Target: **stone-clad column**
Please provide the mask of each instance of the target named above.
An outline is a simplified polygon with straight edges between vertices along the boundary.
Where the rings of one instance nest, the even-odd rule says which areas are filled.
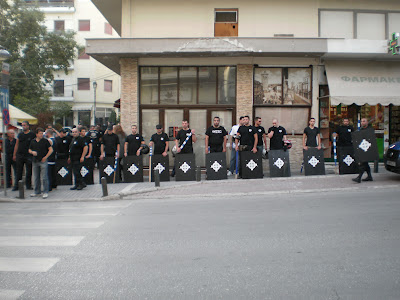
[[[130,134],[131,131],[130,126],[133,124],[140,125],[138,124],[139,118],[139,99],[138,92],[139,88],[138,71],[138,59],[130,58],[120,58],[121,74],[121,99],[120,103],[121,117],[121,125],[126,133]]]
[[[245,115],[249,115],[252,123],[253,119],[252,112],[253,114],[253,65],[237,65],[237,105],[236,112],[237,120],[241,116]]]

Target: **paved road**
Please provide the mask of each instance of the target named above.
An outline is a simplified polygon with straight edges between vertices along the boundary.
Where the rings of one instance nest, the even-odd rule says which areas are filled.
[[[53,203],[0,203],[0,299],[98,299],[400,299],[400,206],[399,187],[370,191],[338,191],[321,194],[314,193],[240,196],[242,197],[202,197],[157,199],[153,198],[103,202]]]

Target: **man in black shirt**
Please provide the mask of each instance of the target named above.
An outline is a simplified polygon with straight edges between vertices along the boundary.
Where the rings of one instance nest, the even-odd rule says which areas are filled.
[[[256,128],[251,125],[250,126],[249,116],[244,116],[243,121],[244,125],[240,126],[238,130],[237,134],[240,138],[240,146],[238,145],[239,141],[238,137],[235,139],[236,147],[236,151],[252,151],[253,153],[257,153],[258,136],[256,130]]]
[[[131,129],[131,134],[127,136],[124,145],[124,156],[131,156],[135,155],[139,156],[142,149],[143,149],[142,144],[144,144],[145,143],[143,137],[139,134],[137,132],[137,126],[132,124]]]
[[[197,139],[194,128],[192,131],[189,127],[189,124],[187,120],[183,120],[182,123],[182,129],[177,133],[175,142],[176,148],[177,153],[193,153],[193,145],[197,140]]]
[[[30,197],[35,197],[41,194],[41,191],[43,191],[43,197],[44,199],[48,197],[49,186],[48,177],[48,165],[47,158],[53,153],[53,149],[49,141],[45,138],[42,137],[44,133],[42,128],[36,128],[36,138],[31,141],[28,152],[33,156],[33,171],[35,183],[34,192]],[[41,179],[43,182],[43,190],[41,187]]]
[[[257,150],[260,152],[262,152],[263,148],[263,143],[264,141],[265,149],[267,149],[266,136],[265,130],[263,126],[261,126],[262,121],[261,117],[256,117],[255,120],[255,127],[258,138],[257,146]]]
[[[165,133],[163,131],[162,125],[158,124],[156,127],[157,132],[151,136],[150,141],[150,146],[154,147],[153,151],[155,155],[162,155],[165,157],[168,155],[169,139],[168,135]]]
[[[321,142],[320,131],[318,127],[315,127],[315,118],[310,118],[309,125],[309,126],[304,129],[303,138],[303,149],[308,151],[308,147],[317,147],[319,151],[321,148]]]
[[[17,162],[17,179],[12,190],[14,191],[18,190],[18,181],[22,180],[23,172],[24,164],[25,166],[25,183],[27,189],[32,189],[32,183],[31,185],[32,175],[32,155],[28,151],[31,141],[36,138],[35,134],[29,130],[29,121],[22,121],[23,132],[18,134],[13,156],[13,160]]]
[[[92,146],[92,151],[91,156],[93,157],[94,163],[94,164],[98,163],[100,155],[101,155],[101,138],[102,134],[99,131],[97,126],[92,125],[89,130],[88,135],[90,138]]]
[[[284,148],[284,140],[286,140],[287,139],[286,134],[287,134],[285,128],[282,128],[284,127],[278,125],[278,121],[277,119],[273,119],[272,124],[273,126],[268,129],[268,136],[270,139],[270,150],[280,150]]]
[[[373,180],[370,167],[368,162],[363,162],[358,164],[359,166],[359,173],[358,177],[351,179],[354,181],[358,183],[359,183],[362,181],[373,181]],[[361,121],[361,126],[360,130],[364,130],[368,129],[368,125],[369,125],[368,121],[366,118],[362,118]],[[364,172],[368,173],[367,174],[367,176],[365,179],[361,179]]]
[[[13,168],[14,176],[14,182],[18,181],[17,180],[16,167],[16,163],[13,159],[13,156],[16,143],[15,135],[15,131],[11,129],[7,131],[7,138],[5,141],[5,151],[6,157],[5,155],[6,171],[6,184],[7,188],[10,188],[12,183],[11,180],[11,167]]]
[[[103,140],[101,146],[101,153],[100,160],[103,160],[105,156],[106,157],[119,157],[120,147],[120,145],[118,137],[114,132],[113,134],[113,127],[111,124],[107,129],[107,133],[103,135]]]
[[[49,191],[53,191],[51,190],[57,188],[56,175],[56,160],[55,162],[57,151],[57,145],[55,141],[54,133],[54,129],[52,128],[50,129],[46,129],[45,134],[45,138],[47,138],[51,145],[53,150],[51,154],[48,158],[47,160],[48,166],[48,177]]]
[[[86,145],[85,140],[81,137],[77,128],[73,128],[72,132],[73,138],[70,145],[68,163],[71,163],[73,171],[75,184],[70,190],[82,190],[85,186],[83,182],[81,173],[80,172],[86,155],[88,150],[88,146]]]
[[[72,142],[72,137],[69,135],[67,135],[67,131],[65,129],[61,129],[59,132],[59,136],[55,138],[55,142],[57,146],[57,159],[59,160],[64,159],[68,159],[69,155],[69,151],[71,140]]]
[[[213,122],[213,126],[209,127],[205,133],[205,151],[206,155],[209,151],[210,153],[217,152],[226,152],[226,148],[227,136],[228,134],[224,127],[220,126],[220,118],[218,117],[214,117]]]
[[[352,145],[352,138],[351,133],[355,131],[354,130],[353,126],[349,125],[349,119],[344,117],[343,121],[343,125],[336,127],[336,131],[337,132],[333,133],[334,138],[336,135],[337,139],[337,146],[340,147],[351,147]]]

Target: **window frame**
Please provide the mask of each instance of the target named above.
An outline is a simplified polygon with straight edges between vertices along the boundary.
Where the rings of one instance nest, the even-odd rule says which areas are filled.
[[[238,23],[238,8],[215,8],[214,11],[214,23],[230,23],[234,24]],[[236,20],[234,21],[227,22],[217,21],[217,13],[233,13],[231,12],[235,12],[236,18]]]
[[[78,83],[77,84],[77,89],[80,91],[90,91],[90,78],[77,78]],[[85,88],[82,88],[82,86],[85,86]],[[89,88],[86,88],[86,84],[87,86]],[[79,82],[82,81],[84,82]]]
[[[78,20],[78,31],[89,32],[91,31],[91,23],[90,19],[80,19],[82,20]],[[81,25],[82,26],[84,25],[80,23],[83,22],[81,23],[86,22],[88,22],[88,27],[87,31],[86,29],[81,29]]]
[[[112,92],[113,90],[113,82],[114,81],[105,79],[104,82],[104,92]],[[110,89],[108,90],[107,88],[109,85]]]
[[[54,20],[54,30],[52,31],[57,32],[65,32],[65,20]],[[63,26],[63,29],[61,30],[56,29],[56,23],[60,23],[61,24],[62,22]]]

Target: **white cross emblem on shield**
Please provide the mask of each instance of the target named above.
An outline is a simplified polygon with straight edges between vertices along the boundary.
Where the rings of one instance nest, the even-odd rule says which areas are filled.
[[[58,174],[64,178],[65,178],[65,176],[69,173],[67,169],[64,167],[62,167],[58,172]]]
[[[90,172],[83,166],[82,167],[80,171],[81,176],[84,177]]]
[[[309,159],[308,163],[315,168],[316,166],[320,161],[314,156],[312,156],[310,160]]]
[[[190,169],[190,165],[185,162],[180,166],[180,169],[185,173]]]
[[[217,172],[223,167],[216,161],[211,165],[211,169],[212,169],[216,172]]]
[[[279,158],[275,161],[274,165],[278,167],[280,170],[284,165],[284,161],[280,158]]]
[[[251,159],[247,164],[246,166],[252,171],[258,166],[256,162],[255,162]]]
[[[139,170],[139,168],[134,164],[132,164],[128,169],[129,172],[133,175],[135,175]]]
[[[108,166],[104,169],[104,173],[106,173],[109,177],[114,171],[114,170],[110,165],[106,165]]]
[[[372,144],[366,140],[364,139],[363,139],[359,146],[359,148],[363,150],[365,152],[367,152],[369,148],[370,148]]]
[[[345,163],[349,168],[350,166],[354,161],[354,159],[349,155],[347,155],[343,160],[344,164]]]

